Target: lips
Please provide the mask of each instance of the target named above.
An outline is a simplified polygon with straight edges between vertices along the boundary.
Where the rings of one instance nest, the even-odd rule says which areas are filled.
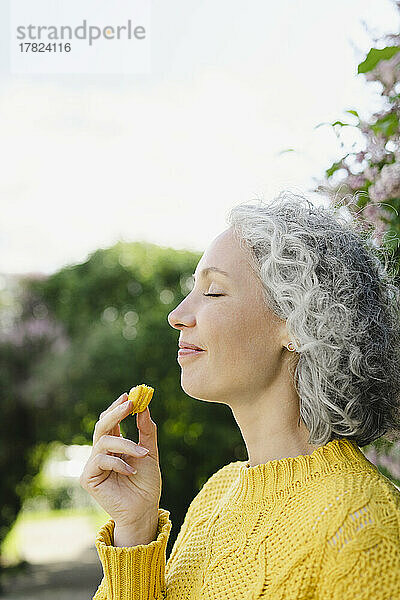
[[[179,349],[178,354],[178,358],[186,357],[191,356],[198,356],[204,352],[204,350],[200,349],[186,348],[184,347]]]
[[[179,342],[179,348],[182,349],[189,349],[199,351],[203,351],[205,350],[201,348],[192,344],[187,343],[183,342]]]
[[[180,341],[179,344],[178,359],[180,358],[192,356],[192,357],[197,356],[199,356],[202,352],[206,351],[205,350],[193,344],[185,343],[187,342]]]

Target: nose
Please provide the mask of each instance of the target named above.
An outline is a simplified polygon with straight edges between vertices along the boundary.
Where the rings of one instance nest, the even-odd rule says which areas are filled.
[[[189,327],[194,325],[195,321],[194,315],[190,316],[189,313],[184,314],[184,300],[178,306],[169,313],[167,319],[170,326],[176,329],[180,330],[184,327],[188,326]]]
[[[175,322],[176,324],[176,318],[175,320],[174,314],[176,309],[175,309],[169,313],[167,318],[168,322],[171,327],[176,328]]]

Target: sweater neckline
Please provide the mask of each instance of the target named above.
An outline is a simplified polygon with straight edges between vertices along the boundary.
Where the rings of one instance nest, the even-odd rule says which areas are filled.
[[[264,499],[269,496],[275,496],[287,489],[296,489],[303,486],[307,482],[323,473],[330,473],[355,462],[359,465],[361,461],[368,462],[355,441],[342,438],[332,440],[326,444],[315,449],[311,454],[272,460],[265,463],[250,467],[247,461],[240,463],[239,474],[230,495],[232,502],[256,502]]]

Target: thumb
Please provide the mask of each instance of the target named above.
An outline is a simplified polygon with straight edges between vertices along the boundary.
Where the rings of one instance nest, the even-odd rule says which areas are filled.
[[[137,425],[139,432],[139,444],[143,446],[148,449],[150,454],[158,460],[159,458],[158,454],[157,433],[157,426],[155,422],[151,419],[149,407],[148,405],[145,410],[139,413],[137,413],[136,418]]]

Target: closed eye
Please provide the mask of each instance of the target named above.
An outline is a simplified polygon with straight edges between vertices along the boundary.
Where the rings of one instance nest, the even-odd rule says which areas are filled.
[[[210,296],[215,297],[222,296],[225,294],[202,294],[205,296]]]

